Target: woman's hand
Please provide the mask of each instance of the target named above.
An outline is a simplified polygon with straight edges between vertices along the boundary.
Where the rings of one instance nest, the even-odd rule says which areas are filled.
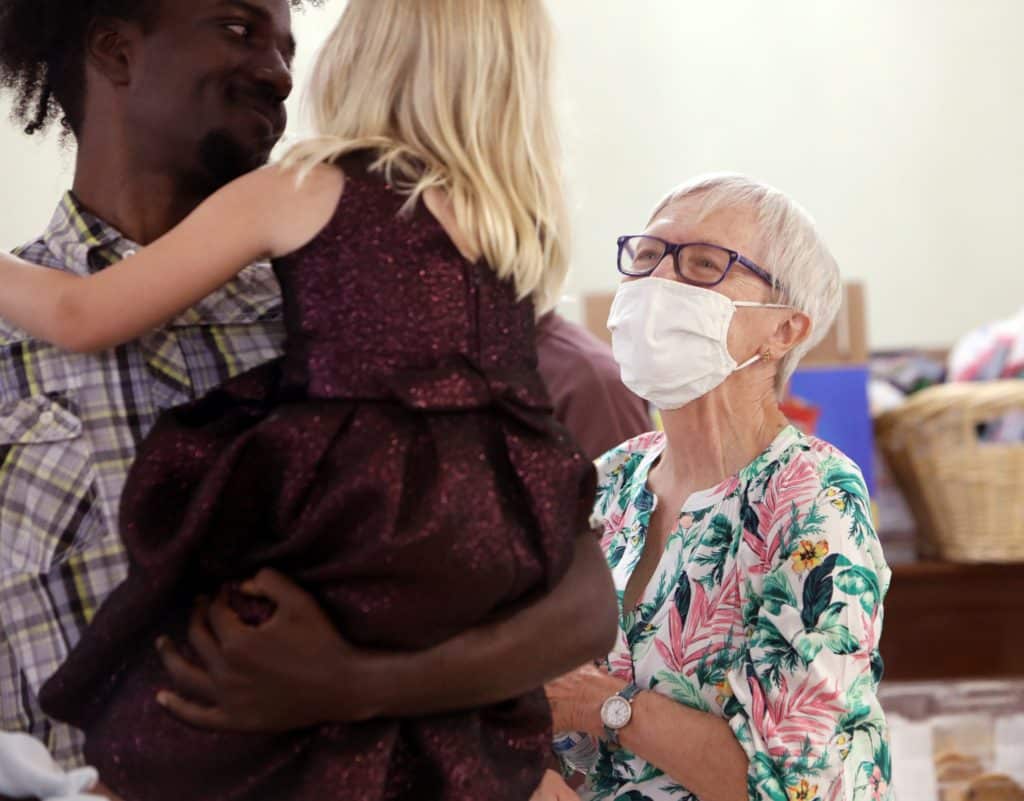
[[[600,718],[600,709],[605,700],[625,687],[627,683],[590,663],[545,685],[545,690],[551,709],[553,720],[553,732],[580,731],[599,737],[604,735],[604,728]]]
[[[566,783],[560,775],[551,770],[547,770],[540,785],[531,797],[529,801],[579,801],[579,797]]]

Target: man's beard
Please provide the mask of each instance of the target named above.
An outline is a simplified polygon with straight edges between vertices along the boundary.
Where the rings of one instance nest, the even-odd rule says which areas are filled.
[[[269,157],[270,147],[265,151],[257,152],[240,144],[238,140],[225,131],[217,130],[207,134],[199,143],[199,163],[202,175],[197,176],[197,182],[202,185],[196,187],[205,195],[213,192],[237,178],[264,165]]]

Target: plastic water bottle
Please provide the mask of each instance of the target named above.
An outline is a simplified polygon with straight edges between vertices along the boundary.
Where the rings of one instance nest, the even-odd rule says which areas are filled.
[[[598,747],[596,741],[588,735],[580,732],[563,732],[555,734],[553,741],[553,749],[556,755],[576,771],[583,773],[588,773],[595,767],[599,757]]]

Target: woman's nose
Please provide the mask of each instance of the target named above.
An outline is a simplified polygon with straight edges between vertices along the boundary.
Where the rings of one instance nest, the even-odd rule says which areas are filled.
[[[678,276],[676,274],[674,264],[674,257],[670,254],[666,254],[658,264],[650,276],[671,280],[677,280]]]

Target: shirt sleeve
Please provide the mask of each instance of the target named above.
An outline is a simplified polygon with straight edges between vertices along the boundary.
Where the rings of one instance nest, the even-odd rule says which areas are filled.
[[[761,801],[882,801],[890,798],[891,772],[887,727],[876,694],[882,668],[878,647],[881,631],[883,598],[890,579],[871,520],[867,492],[859,472],[850,462],[833,458],[815,469],[821,487],[786,505],[786,522],[776,528],[769,554],[751,581],[745,614],[749,650],[743,665],[728,678],[734,696],[727,710],[732,728],[750,760],[748,779],[749,797]]]
[[[645,403],[617,381],[590,376],[589,380],[582,381],[563,397],[556,408],[556,415],[577,440],[584,452],[591,458],[595,459],[610,449],[652,429],[653,424]]]
[[[20,727],[17,686],[17,666],[10,643],[5,633],[5,628],[0,622],[0,730],[4,731],[15,730]]]
[[[538,367],[552,400],[555,418],[569,431],[589,458],[596,459],[610,449],[636,436],[651,431],[654,426],[645,401],[630,392],[621,382],[618,369],[607,346],[591,340],[589,333],[581,331],[572,338],[550,336],[541,338],[538,343]]]

